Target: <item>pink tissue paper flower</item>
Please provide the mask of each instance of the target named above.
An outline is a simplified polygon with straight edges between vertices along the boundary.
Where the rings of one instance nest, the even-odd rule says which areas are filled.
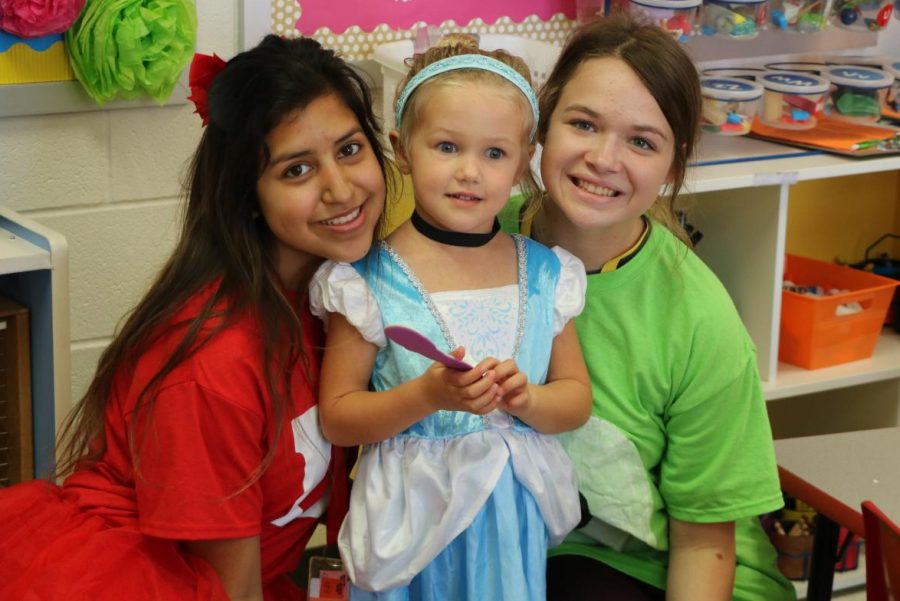
[[[25,38],[40,37],[66,31],[79,15],[86,0],[0,0],[0,29],[17,36]]]

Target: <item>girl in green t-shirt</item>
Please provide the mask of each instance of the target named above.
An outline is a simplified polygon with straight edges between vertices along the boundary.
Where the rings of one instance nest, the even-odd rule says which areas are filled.
[[[532,221],[521,224],[540,242],[564,247],[582,260],[588,272],[587,308],[575,321],[593,383],[593,416],[585,427],[565,436],[564,443],[576,465],[581,490],[590,514],[564,544],[550,553],[548,593],[550,599],[743,599],[754,601],[794,599],[793,588],[775,568],[775,554],[756,517],[782,505],[770,430],[756,366],[755,349],[728,294],[714,275],[676,235],[672,210],[697,139],[702,101],[697,72],[686,52],[666,31],[623,18],[604,19],[583,27],[569,40],[542,91],[538,137],[543,146],[541,172],[547,195]],[[671,193],[660,199],[659,190],[666,184]]]

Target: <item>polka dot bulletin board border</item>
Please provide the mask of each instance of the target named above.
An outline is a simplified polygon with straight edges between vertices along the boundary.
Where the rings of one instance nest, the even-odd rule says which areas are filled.
[[[561,45],[575,26],[575,22],[569,19],[562,13],[557,13],[547,20],[543,20],[535,16],[530,16],[517,23],[506,17],[501,17],[493,23],[486,23],[479,17],[461,25],[451,20],[442,22],[439,27],[445,30],[463,30],[481,34],[511,34],[545,41]],[[316,30],[312,37],[324,45],[337,50],[346,58],[352,60],[364,60],[371,59],[374,48],[381,44],[393,41],[413,38],[417,29],[427,23],[420,22],[407,29],[393,28],[386,24],[379,25],[370,32],[364,31],[357,26],[352,26],[342,33],[336,33],[325,27]],[[302,13],[302,0],[271,0],[271,32],[286,37],[296,37],[300,35],[295,26]]]

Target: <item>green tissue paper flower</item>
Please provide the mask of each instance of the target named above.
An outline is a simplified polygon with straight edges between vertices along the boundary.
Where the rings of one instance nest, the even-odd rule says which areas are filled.
[[[100,104],[119,96],[129,100],[147,94],[161,104],[168,99],[180,75],[193,56],[197,22],[194,2],[190,0],[87,0],[83,11],[78,19],[66,33],[66,41],[71,63],[77,78],[91,97]]]

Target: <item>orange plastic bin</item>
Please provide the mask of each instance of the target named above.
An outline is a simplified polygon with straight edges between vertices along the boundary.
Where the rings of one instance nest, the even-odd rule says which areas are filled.
[[[867,358],[873,354],[895,288],[900,281],[821,261],[788,254],[785,261],[784,278],[799,286],[820,286],[826,289],[835,288],[848,290],[848,292],[824,297],[813,297],[785,290],[782,294],[782,307],[779,348],[779,357],[781,361],[809,369],[815,369]],[[840,306],[858,302],[863,310],[850,314],[838,315]]]

